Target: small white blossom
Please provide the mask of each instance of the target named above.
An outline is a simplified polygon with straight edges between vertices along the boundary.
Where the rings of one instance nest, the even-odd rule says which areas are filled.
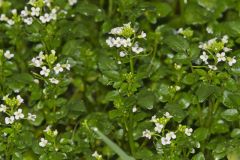
[[[230,38],[226,35],[224,35],[222,39],[223,44],[224,43],[228,43],[228,38]]]
[[[6,112],[7,108],[6,105],[1,104],[0,107],[0,112]]]
[[[46,77],[49,75],[50,71],[50,69],[49,69],[45,66],[43,66],[41,72],[40,70],[40,74],[45,76]]]
[[[36,58],[32,58],[32,60],[31,60],[33,65],[36,67],[41,67],[43,63],[42,59]]]
[[[135,43],[133,47],[132,46],[132,51],[136,53],[137,54],[138,54],[144,51],[145,50],[141,47],[139,47],[138,43]]]
[[[183,33],[183,28],[179,28],[177,31],[178,35],[180,33]]]
[[[5,124],[12,124],[14,121],[14,116],[9,116],[11,117],[6,117],[5,120]]]
[[[191,136],[191,135],[193,131],[193,129],[191,128],[187,128],[185,129],[185,133],[187,136]]]
[[[176,134],[174,132],[170,132],[166,134],[166,138],[172,139],[176,139]]]
[[[162,137],[161,140],[162,145],[164,145],[171,144],[171,143],[170,139],[166,137]]]
[[[27,17],[29,14],[29,12],[26,6],[24,9],[24,10],[21,11],[21,17]]]
[[[227,58],[229,66],[231,66],[236,63],[236,61],[235,56],[231,58],[232,57],[229,57]]]
[[[120,51],[119,56],[121,57],[125,57],[126,56],[126,52],[122,51]]]
[[[168,112],[167,111],[164,115],[165,117],[170,119],[170,118],[174,117]]]
[[[63,68],[62,67],[58,62],[54,68],[53,68],[56,74],[60,73],[58,72],[63,72]]]
[[[43,129],[43,132],[47,132],[51,131],[51,125],[48,125],[44,131]]]
[[[142,137],[146,137],[147,139],[151,139],[151,132],[150,131],[146,129],[144,132],[143,130]]]
[[[207,59],[208,61],[208,54],[207,56],[206,52],[203,52],[201,56],[200,55],[200,59],[204,62],[206,63],[204,64],[208,64]]]
[[[4,57],[8,59],[12,59],[14,56],[14,54],[11,54],[9,50],[6,50],[5,54],[4,52]]]
[[[47,140],[43,138],[41,138],[39,144],[39,146],[44,147],[48,144],[48,140]]]
[[[28,25],[31,25],[33,22],[33,18],[31,17],[26,17],[28,18],[24,18],[23,21],[25,23]]]
[[[225,61],[226,61],[225,52],[221,52],[223,53],[218,53],[216,54],[218,62]]]
[[[134,113],[137,112],[137,109],[135,105],[132,109],[133,114]]]
[[[14,25],[15,23],[12,19],[8,19],[7,22],[10,26]]]
[[[51,78],[49,79],[51,83],[56,84],[60,83],[58,82],[60,81],[54,78]]]
[[[101,159],[102,157],[103,156],[97,153],[99,152],[95,151],[92,155],[92,157],[95,157],[97,159]]]
[[[53,131],[53,135],[56,136],[57,136],[58,132],[56,129]]]
[[[106,43],[107,43],[109,47],[113,47],[114,45],[114,43],[113,43],[115,39],[113,37],[109,37],[106,41]]]
[[[113,42],[114,46],[118,48],[121,47],[123,39],[124,38],[116,37],[118,38],[112,40],[115,40]]]
[[[146,38],[146,34],[143,30],[140,35],[139,34],[138,38]]]
[[[68,0],[69,5],[72,6],[76,4],[77,2],[77,0]]]
[[[36,117],[37,116],[31,113],[28,113],[28,115],[27,119],[31,121],[35,121]]]
[[[157,120],[156,115],[155,115],[151,117],[151,122],[157,123],[158,119]]]
[[[164,126],[162,124],[156,123],[154,124],[156,125],[154,129],[154,130],[159,133],[161,133],[162,130]]]
[[[24,114],[22,113],[22,109],[18,109],[15,113],[14,111],[15,118],[16,120],[21,119],[25,118],[24,117]]]
[[[18,97],[16,97],[18,101],[18,105],[22,104],[24,102],[23,98],[19,95],[16,96]]]
[[[209,69],[213,70],[217,70],[217,67],[214,65],[208,65]]]
[[[120,35],[122,32],[123,27],[118,27],[111,29],[112,30],[108,33],[111,34],[116,35]]]
[[[70,70],[71,66],[71,65],[67,63],[65,64],[64,64],[61,66],[65,68],[69,71]]]
[[[224,52],[228,52],[232,50],[231,48],[225,47],[223,49]]]
[[[17,9],[12,9],[11,12],[14,16],[15,15],[17,14]]]
[[[207,33],[212,34],[213,34],[213,29],[211,27],[207,27],[206,29]]]
[[[33,16],[37,16],[37,18],[40,14],[40,8],[38,7],[36,8],[32,7],[31,10],[31,15]]]
[[[8,16],[7,18],[5,14],[1,14],[0,19],[0,21],[8,21]]]
[[[121,45],[125,47],[130,47],[132,45],[131,40],[130,38],[124,39],[123,37],[121,40]]]

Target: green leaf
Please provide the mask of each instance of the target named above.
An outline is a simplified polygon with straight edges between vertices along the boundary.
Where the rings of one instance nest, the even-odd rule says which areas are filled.
[[[221,117],[228,121],[233,121],[238,120],[239,113],[237,109],[229,109],[225,110],[225,111],[221,113]]]
[[[144,108],[151,109],[152,109],[155,101],[155,97],[153,92],[148,91],[144,90],[142,90],[137,96],[137,104],[142,107]]]
[[[202,141],[204,140],[208,137],[209,133],[209,132],[207,128],[198,128],[194,131],[193,136],[195,138],[197,139],[195,140]]]
[[[98,130],[100,129],[94,128],[93,127],[93,131],[107,144],[115,153],[117,153],[122,160],[135,160],[134,158],[129,156],[117,145],[107,137],[100,131]]]
[[[192,157],[192,160],[205,160],[204,154],[201,152],[197,154]]]
[[[199,102],[203,102],[211,95],[215,92],[216,92],[216,87],[212,85],[206,84],[202,84],[204,83],[200,84],[196,92],[196,94],[198,98]]]
[[[240,128],[234,128],[232,132],[231,133],[231,137],[234,138],[240,138]]]
[[[187,40],[180,36],[176,35],[175,36],[171,35],[172,36],[168,36],[165,40],[165,43],[173,50],[177,52],[179,52],[186,51],[189,47],[189,42],[188,44]]]
[[[240,107],[240,101],[239,96],[240,98],[240,93],[236,92],[238,93],[228,92],[230,91],[224,91],[223,96],[223,104],[228,107],[231,108]]]

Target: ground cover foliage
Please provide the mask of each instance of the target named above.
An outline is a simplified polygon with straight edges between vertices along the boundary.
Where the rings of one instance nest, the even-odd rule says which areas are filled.
[[[118,159],[129,160],[204,160],[221,159],[236,160],[240,159],[239,151],[240,137],[239,114],[240,98],[239,84],[240,68],[239,58],[240,30],[240,1],[235,0],[106,0],[0,0],[0,134],[0,158],[8,160],[60,160],[64,159],[73,160],[114,160]]]

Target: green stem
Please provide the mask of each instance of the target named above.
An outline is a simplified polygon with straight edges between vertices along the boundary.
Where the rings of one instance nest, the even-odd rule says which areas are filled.
[[[110,17],[112,14],[113,1],[111,0],[109,0],[108,9],[108,16]]]
[[[128,135],[129,144],[130,146],[132,156],[133,155],[135,154],[135,148],[133,136],[133,113],[131,112],[130,111],[129,120]]]
[[[129,58],[130,66],[130,70],[133,75],[134,73],[134,65],[133,58],[131,57]]]

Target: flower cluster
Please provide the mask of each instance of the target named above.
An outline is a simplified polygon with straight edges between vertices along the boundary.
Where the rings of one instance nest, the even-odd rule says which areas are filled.
[[[191,28],[182,29],[184,28],[179,28],[176,33],[179,34],[180,34],[185,38],[189,38],[193,36],[193,30],[189,29]]]
[[[42,147],[46,147],[47,145],[51,145],[52,143],[51,142],[56,143],[55,142],[55,138],[58,134],[58,132],[55,128],[55,130],[51,130],[51,126],[47,126],[45,130],[43,130],[45,137],[46,138],[41,137],[43,138],[40,138],[39,146]],[[52,141],[50,142],[48,141]]]
[[[120,27],[113,28],[109,33],[109,34],[114,35],[107,38],[106,42],[109,47],[113,47],[120,48],[119,56],[121,57],[125,57],[126,56],[132,52],[136,54],[138,54],[144,51],[144,48],[140,47],[138,41],[135,40],[140,39],[145,39],[146,37],[146,33],[142,31],[139,35],[136,35],[136,31],[135,29],[131,27],[131,23],[127,23]]]
[[[37,56],[33,58],[32,57],[31,64],[36,67],[41,68],[40,73],[40,75],[48,79],[47,81],[53,84],[57,84],[60,82],[58,78],[59,77],[59,73],[64,72],[64,70],[68,70],[69,71],[71,66],[68,62],[64,64],[60,64],[60,63],[55,64],[55,63],[57,59],[56,54],[55,56],[56,52],[55,50],[51,50],[51,54],[43,54],[45,53],[41,51],[38,56]]]
[[[25,6],[23,10],[19,11],[19,15],[18,12],[15,8],[11,10],[12,18],[9,18],[5,15],[7,14],[1,14],[0,17],[0,21],[5,22],[9,25],[13,25],[20,20],[25,23],[25,24],[30,25],[32,24],[34,20],[38,20],[42,23],[44,24],[53,21],[57,20],[57,16],[59,9],[59,7],[52,7],[51,2],[50,0],[31,0],[27,3],[31,6]],[[77,2],[77,0],[68,0],[69,5],[72,6],[76,4]],[[63,13],[66,13],[66,11],[63,11]]]
[[[212,70],[216,70],[218,69],[217,64],[219,64],[221,62],[228,62],[226,63],[230,66],[233,66],[236,62],[235,56],[231,57],[225,55],[233,49],[226,47],[226,45],[228,42],[229,37],[226,35],[220,39],[220,40],[216,38],[211,39],[204,43],[200,43],[199,48],[203,50],[202,55],[201,53],[200,58],[204,63],[204,64],[208,65],[208,68]]]
[[[20,95],[15,96],[17,97],[9,98],[9,95],[7,95],[2,98],[2,99],[4,102],[4,104],[0,104],[0,112],[1,112],[7,115],[5,118],[5,124],[10,125],[8,124],[13,124],[16,120],[20,120],[25,118],[25,115],[23,114],[23,110],[20,108],[19,107],[24,101]],[[31,113],[28,113],[27,119],[31,121],[35,121],[36,117],[37,116]]]
[[[159,136],[161,137],[161,141],[162,145],[166,145],[171,144],[171,140],[175,140],[177,137],[176,133],[179,131],[180,132],[185,133],[185,135],[190,136],[193,131],[192,128],[188,128],[185,126],[179,125],[179,126],[178,130],[174,132],[172,131],[167,131],[169,132],[165,134],[165,132],[164,128],[169,121],[173,116],[168,112],[166,112],[163,117],[159,118],[156,117],[156,115],[152,116],[151,121],[152,122],[155,124],[154,131],[151,132],[151,131],[147,129],[144,132],[143,130],[142,136],[148,139],[151,139],[153,135],[154,136]]]

